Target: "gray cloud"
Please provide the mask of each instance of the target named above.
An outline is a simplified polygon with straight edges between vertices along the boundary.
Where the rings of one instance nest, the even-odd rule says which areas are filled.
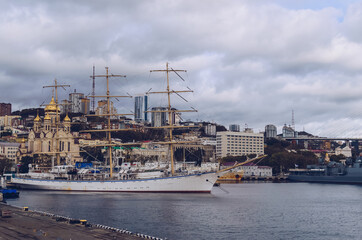
[[[189,70],[184,76],[189,81],[185,83],[173,78],[182,89],[188,86],[195,90],[194,94],[184,95],[191,101],[185,105],[198,108],[199,112],[194,115],[184,114],[184,118],[214,121],[225,125],[236,123],[260,130],[270,123],[280,126],[291,123],[291,110],[295,112],[297,130],[304,130],[321,135],[344,135],[349,134],[362,135],[361,125],[362,111],[358,109],[362,101],[361,93],[362,45],[362,35],[359,30],[362,19],[362,1],[354,1],[305,1],[301,4],[289,1],[173,1],[155,0],[151,1],[58,1],[0,1],[0,102],[12,102],[15,109],[27,107],[37,107],[44,101],[50,101],[51,92],[41,86],[51,84],[55,77],[59,82],[73,85],[70,89],[60,92],[61,97],[66,98],[68,93],[75,89],[86,94],[91,93],[91,81],[92,65],[96,66],[97,74],[104,74],[104,66],[109,66],[113,74],[127,74],[127,79],[118,79],[112,82],[112,90],[117,94],[137,94],[147,91],[151,86],[155,90],[164,86],[164,75],[154,73],[150,74],[148,70],[163,68],[167,60],[174,68]],[[132,101],[122,100],[115,105],[122,110],[132,110]],[[152,96],[151,105],[161,105],[161,99]],[[97,79],[97,92],[104,90],[101,80]],[[181,106],[181,102],[176,100],[177,106]]]

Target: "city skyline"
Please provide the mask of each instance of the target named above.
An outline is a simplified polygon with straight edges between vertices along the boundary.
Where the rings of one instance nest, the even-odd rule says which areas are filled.
[[[50,101],[51,91],[41,89],[57,78],[59,83],[72,85],[68,91],[60,90],[60,96],[66,96],[75,89],[89,97],[91,90],[92,65],[96,65],[96,74],[104,74],[104,67],[109,66],[112,73],[128,75],[126,79],[120,79],[112,83],[114,94],[142,94],[164,83],[164,75],[148,72],[153,69],[163,69],[167,61],[173,68],[189,70],[183,77],[188,82],[176,81],[183,87],[189,87],[196,92],[185,97],[199,111],[193,115],[184,114],[186,119],[210,121],[225,125],[238,124],[242,127],[246,124],[257,131],[263,130],[266,124],[278,125],[278,133],[284,124],[290,125],[294,109],[296,131],[304,130],[318,136],[362,136],[362,111],[358,109],[362,102],[361,62],[362,38],[359,29],[362,18],[362,1],[284,1],[274,1],[230,1],[226,2],[213,1],[203,2],[173,1],[171,5],[166,1],[106,1],[102,4],[95,1],[64,1],[50,4],[46,1],[31,3],[24,1],[9,2],[1,0],[0,43],[4,46],[0,59],[0,102],[12,103],[14,110],[36,107]],[[116,107],[127,112],[133,109],[133,100],[126,102],[121,100]],[[104,84],[98,78],[96,84],[98,93],[104,92]],[[158,107],[158,101],[149,106]]]

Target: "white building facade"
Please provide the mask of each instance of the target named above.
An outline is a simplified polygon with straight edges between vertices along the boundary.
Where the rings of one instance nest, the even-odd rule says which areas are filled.
[[[255,154],[260,155],[264,154],[264,137],[263,133],[243,132],[236,132],[227,131],[223,132],[218,132],[216,136],[216,143],[217,141],[216,150],[216,158],[220,158],[228,156],[238,156],[251,154]]]
[[[277,127],[271,124],[267,125],[265,127],[265,136],[267,139],[270,138],[276,138],[277,136]]]
[[[19,148],[20,144],[18,143],[0,142],[0,157],[3,157],[11,160],[15,162],[16,160],[16,154],[19,150]]]
[[[352,157],[352,149],[348,146],[343,147],[345,148],[337,147],[335,150],[335,155],[344,155],[346,157]]]
[[[69,104],[70,102],[69,108],[70,112],[74,113],[78,113],[81,112],[81,106],[82,104],[81,99],[85,98],[83,93],[76,93],[76,89],[75,92],[69,94]]]
[[[253,165],[249,166],[240,166],[239,169],[241,169],[243,172],[243,176],[246,177],[250,177],[254,176],[261,177],[272,177],[272,167],[266,166],[260,166]]]
[[[214,124],[209,124],[211,123],[207,124],[208,125],[204,126],[204,130],[206,135],[216,136],[216,125]]]

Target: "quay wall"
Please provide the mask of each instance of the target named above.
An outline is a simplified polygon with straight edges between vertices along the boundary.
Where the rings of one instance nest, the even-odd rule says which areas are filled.
[[[35,210],[30,210],[26,207],[21,208],[8,205],[4,203],[0,203],[0,213],[3,212],[8,214],[10,211],[10,217],[0,217],[0,231],[2,236],[6,239],[25,239],[29,238],[36,239],[105,239],[138,240],[143,239],[163,240],[160,238],[154,237],[138,233],[134,233],[125,229],[119,229],[98,224],[93,224],[81,219],[75,219]]]

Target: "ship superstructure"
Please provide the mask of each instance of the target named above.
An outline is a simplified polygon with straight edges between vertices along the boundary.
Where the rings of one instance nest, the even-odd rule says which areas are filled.
[[[306,169],[300,169],[296,168],[294,169],[290,169],[290,174],[288,177],[289,181],[306,182],[334,183],[360,184],[362,184],[362,158],[357,158],[353,163],[352,159],[348,158],[345,163],[330,161],[325,162],[324,159],[320,159],[320,165],[308,165]]]

